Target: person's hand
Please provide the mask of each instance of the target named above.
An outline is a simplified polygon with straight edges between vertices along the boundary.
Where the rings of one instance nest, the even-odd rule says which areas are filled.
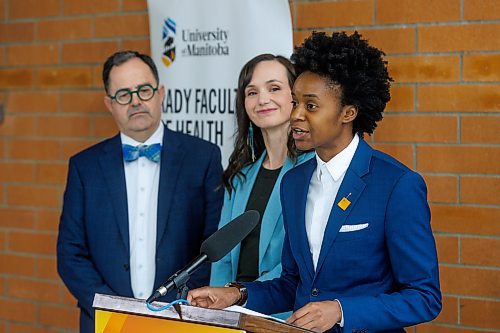
[[[240,293],[237,287],[203,287],[196,289],[190,290],[187,297],[187,301],[192,305],[201,307],[210,308],[222,309],[232,305],[238,301],[240,297]]]
[[[312,302],[307,304],[292,314],[287,320],[288,323],[314,331],[323,332],[331,328],[341,320],[341,311],[340,304],[336,301],[322,301],[320,302]]]

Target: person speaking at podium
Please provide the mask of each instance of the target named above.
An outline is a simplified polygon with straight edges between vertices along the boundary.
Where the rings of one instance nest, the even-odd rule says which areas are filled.
[[[430,213],[426,196],[426,187],[422,177],[393,158],[370,147],[363,138],[363,134],[373,133],[390,97],[390,79],[383,52],[372,46],[356,32],[350,35],[336,32],[330,35],[315,32],[291,55],[298,77],[293,86],[293,108],[291,116],[291,129],[297,148],[301,150],[315,149],[316,157],[292,169],[284,176],[281,186],[281,199],[285,232],[281,276],[269,281],[245,283],[235,282],[225,287],[205,287],[190,291],[187,299],[193,305],[215,308],[223,308],[236,303],[266,314],[294,310],[288,322],[311,330],[323,332],[404,332],[403,328],[434,319],[441,310],[441,299],[435,243],[430,224]]]
[[[76,298],[81,311],[80,332],[94,332],[94,312],[92,304],[95,293],[132,297],[146,299],[156,287],[197,255],[203,240],[216,231],[222,205],[223,191],[217,191],[222,174],[220,149],[215,145],[197,138],[169,130],[161,122],[161,108],[166,89],[160,83],[156,66],[149,56],[133,51],[120,51],[109,57],[102,68],[105,92],[104,103],[116,122],[120,133],[77,154],[70,159],[57,245],[58,271],[69,290]],[[206,264],[191,277],[189,288],[209,284],[210,266]],[[176,296],[174,292],[164,300],[171,300]]]

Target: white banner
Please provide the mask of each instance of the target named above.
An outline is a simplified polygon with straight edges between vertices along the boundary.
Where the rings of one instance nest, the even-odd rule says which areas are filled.
[[[221,147],[225,167],[233,145],[236,120],[235,115],[235,101],[238,76],[242,66],[253,57],[262,53],[272,53],[288,57],[292,54],[293,42],[292,27],[288,0],[148,0],[148,6],[150,23],[151,55],[158,67],[161,82],[165,85],[166,93],[163,109],[163,120],[170,129],[193,135],[217,144]]]

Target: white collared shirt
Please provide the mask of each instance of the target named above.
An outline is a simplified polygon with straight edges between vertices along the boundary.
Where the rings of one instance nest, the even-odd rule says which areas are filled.
[[[356,134],[350,144],[343,150],[327,162],[322,161],[316,153],[317,167],[311,178],[307,198],[305,216],[305,225],[312,259],[315,271],[317,266],[323,240],[324,233],[328,222],[329,216],[333,206],[335,198],[356,150],[359,142],[359,136]]]
[[[150,296],[154,288],[156,247],[157,215],[160,164],[151,161],[145,157],[141,156],[137,160],[130,162],[124,162],[127,194],[130,253],[130,270],[132,290],[135,298],[145,299]],[[136,141],[121,132],[121,139],[123,144],[128,144],[134,146],[145,145],[149,145],[163,142],[164,126],[160,123],[159,127],[149,139],[142,143]]]

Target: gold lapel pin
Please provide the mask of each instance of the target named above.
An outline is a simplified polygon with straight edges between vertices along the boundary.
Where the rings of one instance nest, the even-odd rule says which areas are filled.
[[[348,208],[351,203],[350,199],[349,201],[348,199],[351,194],[350,192],[346,197],[344,197],[339,201],[337,205],[343,210],[345,211]]]

